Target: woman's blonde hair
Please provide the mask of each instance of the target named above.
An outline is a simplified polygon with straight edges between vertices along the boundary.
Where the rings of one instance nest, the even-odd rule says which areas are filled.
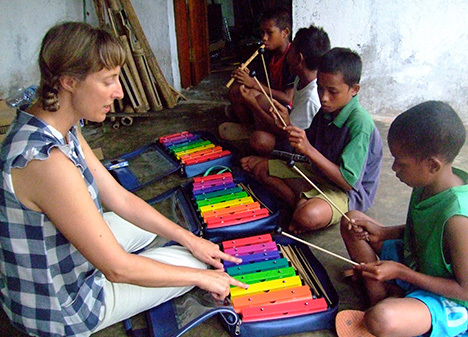
[[[41,80],[38,92],[38,96],[41,101],[43,109],[50,111],[56,111],[60,108],[58,100],[59,82],[60,77],[65,75],[72,76],[81,81],[85,79],[87,75],[105,69],[112,69],[118,66],[122,66],[125,61],[125,52],[118,39],[106,30],[99,28],[95,28],[88,24],[79,22],[65,22],[52,27],[46,34],[42,42],[39,58],[39,64],[41,75]]]

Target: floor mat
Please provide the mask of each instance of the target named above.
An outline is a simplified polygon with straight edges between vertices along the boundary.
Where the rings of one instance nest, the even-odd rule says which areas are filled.
[[[340,337],[376,337],[367,330],[364,323],[364,312],[357,310],[345,310],[338,312],[335,323],[336,327],[337,335]]]

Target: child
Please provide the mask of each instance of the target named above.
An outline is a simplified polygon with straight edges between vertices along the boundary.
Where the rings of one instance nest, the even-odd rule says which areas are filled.
[[[285,111],[284,115],[288,117],[285,120],[287,124],[291,124],[303,129],[309,128],[313,118],[320,108],[320,102],[318,94],[316,81],[318,64],[322,55],[326,53],[330,48],[330,41],[326,32],[322,29],[312,25],[308,28],[301,28],[296,34],[287,56],[287,59],[291,73],[295,75],[292,109],[289,115],[286,112],[286,107],[277,103],[277,109],[281,109]],[[251,136],[249,140],[253,150],[261,154],[268,154],[275,149],[282,151],[291,151],[292,149],[288,140],[288,134],[281,128],[274,126],[270,128],[271,133],[260,129],[255,131]],[[268,111],[261,110],[257,114],[263,114],[270,124],[274,124],[274,120]],[[255,99],[251,99],[251,107],[256,110],[262,109]],[[245,93],[248,89],[241,89],[241,93]]]
[[[402,182],[413,188],[407,215],[406,225],[390,227],[383,226],[360,212],[350,212],[351,224],[343,218],[341,224],[341,233],[349,254],[353,260],[361,264],[354,267],[355,275],[362,275],[371,306],[364,315],[364,321],[369,331],[376,336],[459,336],[468,330],[468,173],[452,167],[452,163],[464,144],[466,131],[456,112],[446,103],[430,101],[418,105],[399,115],[391,125],[388,135],[388,144],[394,160],[392,169]]]
[[[359,83],[362,65],[359,55],[349,49],[341,48],[333,48],[323,56],[318,69],[317,81],[321,107],[307,132],[291,124],[283,129],[289,133],[289,141],[298,153],[306,156],[311,164],[297,165],[343,212],[356,209],[364,211],[372,205],[377,188],[382,157],[382,144],[380,135],[370,115],[359,103],[357,95],[360,88]],[[289,229],[293,231],[314,230],[339,222],[342,214],[314,189],[294,170],[287,167],[284,162],[251,156],[241,159],[242,168],[251,172],[274,193],[294,209],[293,217]]]
[[[262,41],[265,46],[265,52],[264,57],[268,72],[268,76],[272,97],[284,105],[288,105],[292,102],[294,76],[290,73],[286,58],[290,46],[291,20],[290,14],[287,9],[280,7],[273,7],[265,12],[262,16],[260,23],[260,27],[262,36]],[[254,91],[254,95],[261,106],[266,108],[270,105],[255,80],[250,75],[250,70],[252,70],[254,62],[247,69],[243,70],[239,68],[234,71],[232,75],[236,80],[230,89],[228,96],[231,103],[231,107],[234,117],[238,119],[241,124],[227,122],[220,125],[219,130],[221,137],[228,140],[233,140],[241,138],[248,138],[249,134],[246,130],[255,129],[262,125],[262,116],[257,116],[257,113],[251,109],[250,105],[240,92],[240,87],[245,87]],[[265,92],[269,94],[269,90],[264,67],[259,54],[255,63],[259,65],[254,70]],[[272,123],[269,127],[275,126]]]

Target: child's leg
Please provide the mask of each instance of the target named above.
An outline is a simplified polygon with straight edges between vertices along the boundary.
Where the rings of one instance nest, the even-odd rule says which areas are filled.
[[[249,141],[250,145],[255,152],[265,155],[270,153],[274,149],[276,141],[276,137],[272,134],[264,131],[255,131],[250,137]]]
[[[298,233],[305,231],[311,231],[326,227],[331,223],[333,214],[332,208],[325,200],[318,198],[313,198],[309,199],[300,199],[296,206],[291,223],[288,230]]]
[[[242,124],[253,124],[254,122],[252,115],[251,117],[250,109],[247,108],[245,99],[243,97],[239,89],[240,85],[238,83],[234,82],[230,89],[228,93],[228,97],[231,103],[232,111]]]
[[[420,336],[431,330],[432,320],[431,314],[427,306],[422,301],[412,298],[387,298],[369,309],[365,315],[365,322],[369,332],[377,336],[395,336],[399,337],[408,336]],[[431,334],[431,336],[442,336],[438,334],[435,335]],[[448,336],[444,334],[443,336]]]
[[[348,221],[344,218],[342,218],[340,227],[341,235],[351,259],[359,263],[367,263],[379,260],[378,254],[379,256],[382,252],[385,255],[393,255],[393,251],[394,247],[390,244],[386,245],[385,252],[382,251],[382,242],[376,243],[358,239],[348,227]],[[380,282],[364,278],[362,278],[371,306],[392,295],[401,295],[402,289],[395,284],[384,282]],[[358,211],[351,211],[346,214],[351,218],[372,219],[363,213]]]

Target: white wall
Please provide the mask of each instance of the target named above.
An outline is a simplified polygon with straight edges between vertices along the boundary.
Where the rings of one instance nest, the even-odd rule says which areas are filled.
[[[361,54],[364,65],[362,80],[361,102],[372,114],[392,117],[413,105],[428,99],[444,100],[451,104],[461,116],[464,122],[468,123],[468,0],[381,0],[293,0],[293,17],[294,31],[313,23],[324,28],[328,33],[334,46],[350,47]],[[11,89],[39,82],[37,58],[41,40],[48,28],[60,21],[71,20],[83,21],[83,3],[88,11],[87,21],[93,24],[97,23],[92,0],[0,0],[0,48],[1,52],[0,73],[0,98],[6,98]],[[170,84],[180,91],[180,84],[173,12],[173,0],[133,0],[132,2],[165,77]]]
[[[345,0],[312,0],[307,1],[293,0],[293,17],[294,31],[311,24],[323,27],[328,33],[333,46],[349,47],[361,55],[363,62],[363,72],[360,96],[361,102],[372,114],[393,117],[408,108],[423,101],[432,99],[447,101],[459,114],[466,125],[468,122],[468,1],[462,0],[395,0],[389,1],[357,0],[353,1]]]
[[[86,21],[93,25],[98,25],[92,0],[32,0],[0,0],[0,48],[1,52],[0,73],[0,98],[6,98],[13,89],[39,82],[39,70],[37,64],[38,55],[42,38],[49,28],[58,22],[67,21],[84,21],[83,7],[87,10]],[[170,84],[180,90],[180,75],[178,69],[177,49],[175,35],[175,29],[172,0],[157,0],[147,1],[132,1],[143,28],[164,75]]]

